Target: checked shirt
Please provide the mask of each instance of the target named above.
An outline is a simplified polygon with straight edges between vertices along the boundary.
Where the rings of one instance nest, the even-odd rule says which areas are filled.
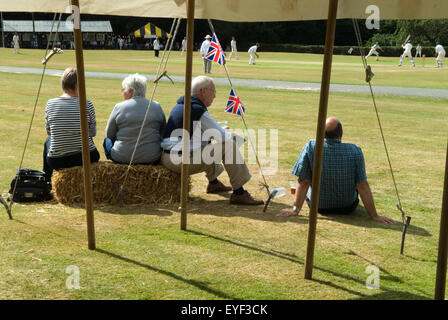
[[[325,139],[324,146],[324,151],[322,163],[322,171],[320,192],[319,199],[319,208],[325,209],[346,207],[352,205],[358,197],[356,187],[356,183],[362,182],[367,180],[365,169],[365,164],[363,154],[361,148],[354,144],[348,143],[343,143],[338,139]],[[312,180],[312,176],[315,148],[315,140],[310,140],[304,147],[295,164],[291,173],[305,180]],[[311,200],[311,188],[310,186],[306,197]]]

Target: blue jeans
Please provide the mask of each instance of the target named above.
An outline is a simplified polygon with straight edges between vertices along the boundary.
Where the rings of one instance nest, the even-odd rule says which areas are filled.
[[[111,155],[111,151],[115,141],[113,141],[110,139],[106,137],[103,142],[103,146],[106,157],[108,160],[112,160]]]
[[[326,214],[349,214],[353,212],[358,206],[359,202],[359,198],[356,198],[355,202],[353,204],[346,207],[338,208],[318,208],[318,212],[321,214],[325,215]],[[309,208],[311,205],[311,200],[307,198],[306,201]]]

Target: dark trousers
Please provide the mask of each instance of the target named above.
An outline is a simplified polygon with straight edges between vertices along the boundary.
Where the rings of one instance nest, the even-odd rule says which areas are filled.
[[[67,156],[61,157],[48,157],[48,152],[51,146],[51,139],[52,138],[48,137],[45,142],[44,146],[43,157],[43,170],[45,174],[47,181],[51,181],[51,177],[54,170],[73,167],[78,166],[82,166],[82,152],[78,153]],[[90,163],[98,162],[100,158],[100,155],[96,148],[90,152]]]
[[[318,208],[318,212],[321,214],[325,215],[326,214],[349,214],[353,212],[357,207],[359,203],[359,199],[357,197],[355,201],[352,205],[346,207],[336,208]],[[311,203],[310,199],[307,198],[306,200],[309,207],[310,207]]]
[[[159,57],[159,50],[154,50],[155,54],[155,57]]]

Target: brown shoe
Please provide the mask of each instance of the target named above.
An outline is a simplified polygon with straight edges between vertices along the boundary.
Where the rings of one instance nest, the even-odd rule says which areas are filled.
[[[224,185],[222,182],[218,181],[219,182],[215,184],[211,184],[209,183],[207,187],[206,193],[216,193],[227,192],[232,190],[232,188]]]
[[[240,195],[234,194],[231,195],[230,199],[230,203],[233,204],[252,205],[263,205],[264,203],[264,201],[253,198],[247,191],[244,191],[244,193]]]

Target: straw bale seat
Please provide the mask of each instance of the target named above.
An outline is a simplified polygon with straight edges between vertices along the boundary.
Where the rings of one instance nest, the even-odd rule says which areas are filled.
[[[135,165],[130,168],[126,182],[120,195],[120,199],[118,199],[118,191],[122,184],[125,178],[128,165],[115,163],[111,161],[100,161],[91,165],[92,176],[93,204],[114,204],[118,203],[127,204],[174,204],[179,202],[181,190],[181,175],[171,171],[160,165]],[[84,204],[84,192],[83,167],[73,167],[54,171],[52,181],[54,196],[60,203],[69,205],[78,204]]]

